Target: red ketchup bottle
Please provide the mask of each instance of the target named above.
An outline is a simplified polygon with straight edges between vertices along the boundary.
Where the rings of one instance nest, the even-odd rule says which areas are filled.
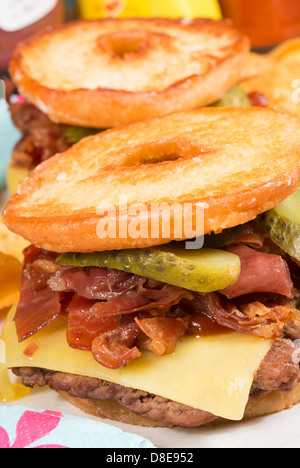
[[[220,0],[220,4],[224,16],[232,19],[237,28],[250,38],[252,43],[253,48],[260,49],[268,48],[276,45],[283,41],[300,35],[300,0]]]
[[[1,0],[0,13],[0,72],[6,70],[13,51],[17,43],[25,39],[34,34],[45,31],[48,28],[57,26],[64,21],[64,7],[63,0]]]

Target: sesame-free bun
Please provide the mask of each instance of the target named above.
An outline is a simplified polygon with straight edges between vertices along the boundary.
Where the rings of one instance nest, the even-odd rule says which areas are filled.
[[[282,202],[300,186],[300,118],[267,108],[207,108],[172,115],[109,131],[84,139],[67,151],[44,162],[21,185],[17,193],[11,198],[3,215],[4,221],[10,230],[22,236],[36,246],[55,252],[89,252],[148,247],[193,237],[191,233],[197,217],[197,204],[204,209],[204,235],[245,223]],[[174,203],[184,212],[185,203],[190,204],[181,234],[174,227],[174,220],[178,211],[170,209]],[[143,226],[162,226],[162,213],[164,222],[170,229],[151,234],[150,229],[137,231],[129,228],[136,222],[142,221]],[[126,232],[104,235],[98,224],[104,221],[125,227]]]
[[[23,95],[55,121],[66,124],[99,128],[110,128],[179,111],[192,109],[213,103],[239,82],[247,61],[249,42],[229,22],[204,19],[157,19],[111,19],[74,22],[20,44],[15,51],[10,66],[11,76]]]

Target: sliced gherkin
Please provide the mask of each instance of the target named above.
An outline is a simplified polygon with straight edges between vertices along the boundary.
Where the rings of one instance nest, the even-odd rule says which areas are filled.
[[[258,217],[257,221],[273,242],[292,257],[300,261],[300,190],[297,190],[292,196],[288,197],[285,201],[275,208]]]
[[[228,229],[223,230],[220,234],[214,234],[206,235],[204,239],[204,247],[207,248],[219,248],[231,245],[237,238],[241,236],[244,230],[244,225],[240,225],[235,227]]]
[[[74,144],[87,137],[102,132],[99,129],[87,128],[72,126],[66,126],[63,130],[63,134],[69,144]]]
[[[210,249],[190,250],[186,250],[183,244],[172,243],[166,246],[155,247],[151,248],[104,252],[99,252],[88,254],[64,254],[57,260],[57,264],[62,265],[81,267],[103,267],[125,271],[193,291],[204,293],[212,292],[223,289],[236,282],[240,274],[241,266],[239,257],[233,254],[223,251]]]
[[[213,107],[251,107],[251,103],[248,97],[244,91],[240,86],[236,85],[236,86],[226,93],[222,99],[213,104]]]

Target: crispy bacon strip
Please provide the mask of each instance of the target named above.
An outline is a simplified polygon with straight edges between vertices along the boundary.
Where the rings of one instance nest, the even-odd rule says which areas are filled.
[[[67,309],[68,315],[68,320],[67,339],[68,343],[72,348],[84,350],[91,350],[93,341],[97,337],[102,334],[112,330],[119,325],[119,320],[117,316],[104,317],[104,318],[95,313],[93,309],[94,301],[89,300],[76,295],[75,295],[72,300]]]
[[[293,284],[288,266],[284,259],[281,256],[259,252],[243,244],[238,244],[224,249],[236,255],[241,259],[241,273],[236,283],[219,292],[231,299],[253,293],[272,293],[281,295],[290,298],[294,298]]]
[[[20,343],[35,334],[58,317],[61,311],[60,296],[59,294],[53,292],[50,288],[46,288],[36,291],[32,290],[29,280],[27,278],[23,277],[21,288],[21,294],[15,317],[16,328],[19,341]]]
[[[167,285],[158,291],[153,291],[153,296],[157,297],[154,301],[150,299],[151,293],[146,297],[135,291],[130,291],[123,295],[117,296],[105,302],[96,302],[93,307],[93,311],[102,317],[109,317],[115,315],[120,315],[131,314],[146,311],[153,311],[154,315],[167,313],[173,305],[178,304],[183,297],[188,297],[192,298],[192,295],[188,292],[182,289]]]
[[[98,268],[80,269],[68,267],[61,271],[60,271],[49,278],[49,285],[53,291],[61,292],[63,291],[74,292],[80,296],[93,300],[105,301],[117,296],[125,294],[130,291],[137,290],[141,281],[146,281],[146,279],[141,278],[141,277],[116,270],[110,270],[106,268]]]
[[[282,337],[285,324],[289,322],[290,317],[295,313],[295,309],[291,307],[280,306],[268,307],[258,302],[256,302],[242,306],[239,308],[233,304],[225,300],[221,300],[221,297],[214,293],[203,295],[199,294],[195,296],[195,301],[194,308],[203,313],[212,320],[216,322],[220,325],[245,334],[252,334],[267,339],[276,339]]]
[[[138,311],[155,309],[161,312],[167,312],[171,306],[177,304],[184,297],[192,297],[191,293],[183,289],[153,281],[147,279],[136,275],[115,270],[109,270],[105,268],[94,268],[83,270],[69,268],[55,274],[49,279],[48,283],[53,291],[57,291],[74,292],[80,296],[89,299],[97,301],[94,307],[94,312],[106,316],[140,312]]]
[[[144,319],[140,320],[136,316],[135,320],[138,325],[144,334],[152,340],[147,345],[147,349],[150,349],[154,354],[159,355],[170,354],[174,352],[179,338],[185,335],[189,324],[190,317],[180,318],[158,317]]]
[[[267,107],[269,106],[269,102],[266,96],[263,94],[259,92],[252,92],[248,94],[248,97],[250,101],[252,106],[257,107]]]
[[[282,332],[285,325],[285,321],[289,321],[289,317],[294,314],[294,309],[292,307],[280,306],[268,307],[258,302],[253,303],[241,306],[241,310],[245,317],[248,317],[249,322],[253,323],[254,330],[254,334],[261,337],[266,339],[270,338],[279,338],[283,336]]]
[[[300,318],[297,309],[276,305],[276,293],[293,298],[293,284],[288,266],[281,256],[261,253],[243,244],[238,244],[226,248],[240,257],[242,265],[242,273],[236,284],[219,293],[203,294],[193,293],[186,290],[128,273],[101,268],[75,268],[55,265],[56,254],[31,247],[25,251],[25,262],[20,301],[15,318],[18,336],[21,341],[30,337],[56,318],[60,314],[66,314],[68,321],[67,339],[70,346],[77,349],[91,350],[95,361],[110,369],[117,369],[140,357],[142,349],[148,349],[158,355],[174,352],[179,338],[187,333],[210,334],[214,323],[219,326],[218,331],[235,330],[242,333],[253,334],[266,339],[276,339],[284,335],[300,337]],[[253,233],[257,241],[255,231],[249,225],[249,232],[244,232],[250,243]],[[223,297],[237,298],[234,305]],[[267,293],[268,300],[258,299]],[[256,293],[254,297],[248,298],[250,293]]]
[[[245,244],[252,248],[259,249],[263,247],[266,236],[262,231],[257,225],[255,222],[249,222],[251,223],[247,223],[244,227],[243,233],[234,241],[234,244]]]
[[[100,364],[109,369],[118,369],[126,365],[135,359],[141,356],[141,353],[137,346],[133,346],[138,337],[140,330],[137,324],[133,322],[126,325],[122,325],[109,332],[103,334],[93,340],[92,347],[92,353],[95,360]]]
[[[56,154],[66,151],[71,145],[67,141],[63,134],[63,126],[52,122],[47,115],[42,112],[36,107],[29,103],[26,102],[22,103],[10,104],[10,108],[12,119],[17,128],[22,132],[22,138],[15,146],[12,157],[14,165],[18,167],[26,168],[30,170],[34,169],[38,164]]]
[[[32,357],[39,348],[39,346],[33,340],[26,348],[22,353],[28,357]]]
[[[61,301],[63,298],[61,293],[57,294],[48,287],[47,281],[53,273],[55,269],[55,264],[56,254],[45,252],[32,246],[24,250],[24,256],[25,260],[21,287],[20,292],[20,298],[15,317],[16,328],[19,341],[22,342],[39,331],[54,320],[61,312]]]

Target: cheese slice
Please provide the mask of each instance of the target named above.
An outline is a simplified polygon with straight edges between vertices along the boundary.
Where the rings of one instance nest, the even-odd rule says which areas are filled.
[[[17,192],[21,182],[27,178],[29,174],[29,170],[25,168],[16,167],[11,163],[8,167],[6,177],[6,183],[8,190],[11,195],[15,194]]]
[[[242,420],[254,377],[273,343],[250,335],[235,333],[205,337],[185,337],[178,344],[173,354],[158,357],[146,351],[141,358],[118,370],[108,370],[94,361],[91,352],[76,350],[69,347],[66,340],[66,319],[61,317],[42,330],[32,338],[18,344],[14,320],[15,306],[9,314],[3,330],[2,338],[6,344],[5,368],[20,367],[36,367],[79,375],[93,377],[151,393],[213,414],[229,420]],[[24,351],[33,339],[38,348],[32,357],[25,356]]]

